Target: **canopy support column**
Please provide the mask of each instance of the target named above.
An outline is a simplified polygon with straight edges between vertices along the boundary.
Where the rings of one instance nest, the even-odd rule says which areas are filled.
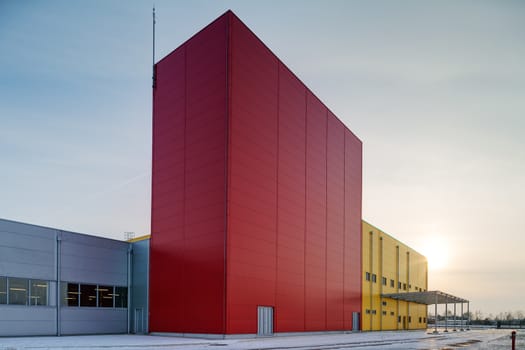
[[[436,293],[435,297],[434,312],[434,321],[435,329],[433,333],[436,334],[438,333],[437,326],[437,313],[438,297]]]
[[[463,304],[464,304],[462,301],[461,306],[461,316],[460,331],[464,331],[464,321]]]
[[[448,332],[448,298],[445,303],[445,328],[444,332]]]
[[[455,332],[457,331],[456,324],[456,303],[454,303],[454,318],[453,331]]]
[[[466,330],[470,330],[470,321],[471,323],[470,316],[469,306],[470,302],[468,300],[467,302],[467,314],[468,318],[467,316],[468,322],[466,328]]]

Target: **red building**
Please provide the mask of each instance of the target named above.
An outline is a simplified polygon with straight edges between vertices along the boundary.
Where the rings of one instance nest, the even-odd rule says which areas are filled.
[[[226,335],[280,332],[352,330],[353,320],[361,310],[361,234],[362,142],[229,10],[156,64],[156,86],[154,90],[153,131],[152,221],[150,273],[150,332],[197,333]],[[273,322],[269,329],[262,326]]]

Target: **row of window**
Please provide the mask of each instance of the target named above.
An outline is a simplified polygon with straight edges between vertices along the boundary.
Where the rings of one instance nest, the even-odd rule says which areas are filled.
[[[64,282],[61,289],[62,301],[62,306],[73,307],[89,307],[112,308],[127,308],[128,291],[127,287],[89,284],[83,284]]]
[[[0,276],[0,304],[18,305],[44,306],[48,305],[49,293],[49,281],[10,277],[4,277]]]
[[[373,283],[377,283],[377,276],[376,274],[372,274],[369,272],[365,272],[365,280]],[[407,290],[407,284],[405,283],[398,282],[398,289]],[[382,277],[382,285],[386,286],[388,281],[386,277]],[[391,288],[395,288],[395,281],[392,279],[390,279],[390,286]],[[421,292],[425,291],[425,290],[416,286],[414,287],[416,291]],[[408,284],[408,289],[412,289],[412,285]]]
[[[374,310],[366,309],[366,314],[370,314],[374,315],[376,314],[376,310]],[[421,323],[426,323],[426,317],[419,317],[418,322]],[[412,317],[410,316],[408,316],[408,322],[411,323],[412,321]],[[402,317],[403,316],[398,316],[398,322],[401,323]],[[383,316],[385,316],[387,315],[387,311],[382,311]],[[392,310],[390,313],[390,316],[395,316],[395,314]]]

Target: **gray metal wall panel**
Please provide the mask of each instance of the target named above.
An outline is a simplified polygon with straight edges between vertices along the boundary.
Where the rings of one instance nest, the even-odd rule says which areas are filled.
[[[135,330],[136,322],[135,318],[136,312],[134,311],[138,308],[142,309],[142,315],[143,319],[142,323],[144,332],[147,333],[149,329],[148,318],[148,291],[149,269],[149,246],[150,240],[148,239],[133,243],[132,282],[132,293],[130,328],[133,333]]]
[[[36,307],[10,306],[2,305],[0,308],[0,336],[12,336],[35,335],[56,335],[56,309],[53,307]]]
[[[113,241],[96,237],[83,236],[64,233],[62,237],[61,248],[61,280],[66,281],[105,284],[127,286],[127,251],[130,243],[125,242]]]
[[[8,276],[56,281],[56,238],[57,232],[61,237],[61,281],[127,286],[127,253],[130,243],[113,240],[0,219],[0,276]],[[31,335],[56,335],[56,295],[57,290],[55,282],[51,282],[49,292],[49,307],[0,305],[0,336]],[[61,308],[62,334],[127,333],[128,309],[78,308]]]
[[[61,332],[63,335],[84,334],[105,334],[126,333],[127,331],[127,309],[113,309],[91,308],[61,308]]]
[[[20,223],[12,222],[0,219],[0,275],[18,277],[49,280],[55,279],[56,273],[55,260],[56,238],[55,239],[56,231],[51,229]]]
[[[31,235],[37,237],[54,239],[54,234],[56,229],[24,223],[2,219],[0,219],[0,231],[19,233],[23,233],[25,235]]]

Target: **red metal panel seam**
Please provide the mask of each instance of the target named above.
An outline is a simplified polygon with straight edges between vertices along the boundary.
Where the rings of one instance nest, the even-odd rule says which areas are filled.
[[[187,133],[186,135],[187,129],[186,127],[188,115],[187,100],[188,100],[187,87],[187,72],[188,68],[187,61],[187,45],[185,44],[183,48],[184,58],[184,127],[183,138],[184,136],[183,145],[183,170],[183,205],[182,228],[182,233],[184,248],[183,248],[182,271],[182,280],[185,281],[186,269],[185,258],[184,253],[188,254],[187,253],[186,240],[186,204],[187,200],[186,195],[186,153],[187,149],[186,145]],[[186,314],[186,300],[184,300],[183,313],[183,319],[186,324]],[[183,292],[183,296],[185,295]]]
[[[345,319],[346,313],[346,308],[345,287],[346,255],[346,195],[346,133],[343,128],[343,331],[346,327]]]
[[[304,298],[303,317],[304,330],[306,331],[306,305],[307,301],[306,296],[306,248],[307,244],[306,240],[307,230],[307,147],[307,141],[308,135],[307,130],[308,122],[307,124],[308,102],[308,92],[305,88],[305,146],[304,153],[305,151],[304,173],[305,177],[304,206],[304,248],[303,252],[304,260],[303,265],[304,273],[303,278],[304,282],[303,289]]]
[[[328,280],[327,276],[328,272],[328,109],[326,109],[325,122],[325,184],[325,326],[324,326],[327,331],[328,323],[328,296],[327,292],[328,288]]]
[[[228,226],[229,222],[228,217],[228,211],[229,207],[228,202],[229,197],[228,194],[230,186],[229,187],[230,163],[230,130],[231,108],[231,96],[232,92],[231,85],[231,23],[232,16],[230,12],[228,18],[226,32],[226,89],[227,94],[226,99],[226,111],[225,148],[225,199],[224,197],[225,203],[224,214],[225,218],[224,225],[224,239],[223,258],[224,258],[223,273],[223,334],[227,334],[227,264],[227,254],[228,232]]]
[[[279,141],[280,133],[279,125],[280,119],[279,121],[280,113],[279,115],[280,92],[280,63],[277,59],[277,105],[276,103],[277,111],[277,142],[276,149],[277,147],[276,158],[276,224],[276,231],[275,245],[276,249],[275,254],[275,272],[274,305],[273,322],[275,328],[275,321],[277,318],[276,314],[275,309],[277,305],[277,292],[279,280],[278,277],[278,258],[279,246],[278,242],[279,236],[279,153],[280,147]]]

